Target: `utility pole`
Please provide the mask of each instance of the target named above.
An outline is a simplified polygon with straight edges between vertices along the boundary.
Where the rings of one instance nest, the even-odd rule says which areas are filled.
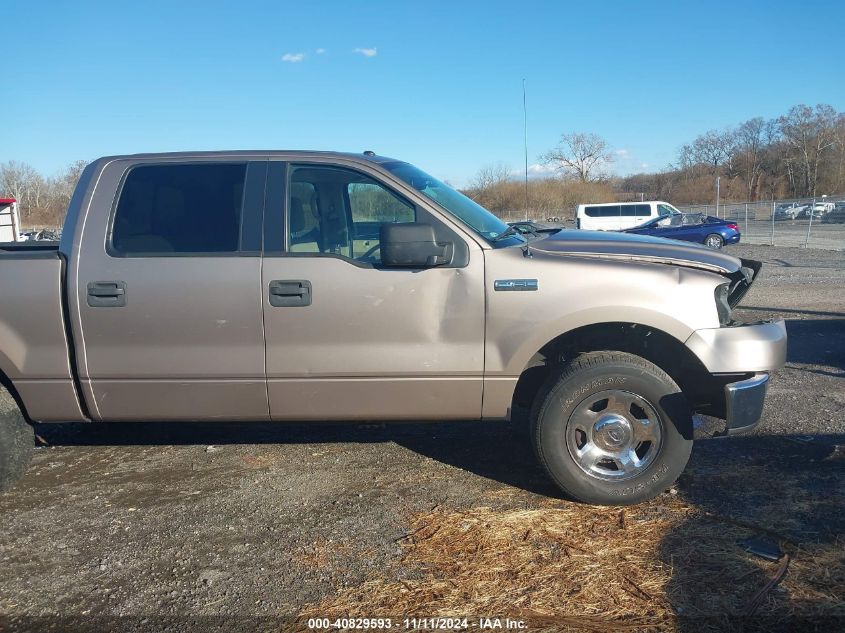
[[[523,93],[524,128],[524,150],[525,170],[524,174],[525,190],[525,220],[528,221],[529,199],[528,174],[528,156],[527,133],[527,107],[525,81],[524,77],[522,81]]]
[[[714,175],[716,175],[716,210],[715,208],[716,217],[719,217],[719,208],[720,186],[720,178],[717,174],[718,170],[718,158],[714,158]]]

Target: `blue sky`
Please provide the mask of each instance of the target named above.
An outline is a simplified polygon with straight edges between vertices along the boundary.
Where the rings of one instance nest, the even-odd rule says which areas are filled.
[[[527,79],[529,156],[531,164],[567,130],[602,134],[618,153],[614,170],[623,173],[661,168],[674,159],[680,145],[709,129],[726,127],[755,116],[776,117],[797,103],[827,103],[845,111],[845,55],[840,32],[845,22],[845,2],[600,2],[510,2],[454,0],[448,2],[250,1],[45,2],[41,0],[4,0],[0,9],[5,41],[0,58],[4,97],[0,103],[0,161],[22,160],[49,174],[78,158],[91,159],[104,154],[195,149],[269,148],[371,150],[411,162],[458,185],[466,184],[480,167],[501,161],[518,171],[523,163],[522,78]]]

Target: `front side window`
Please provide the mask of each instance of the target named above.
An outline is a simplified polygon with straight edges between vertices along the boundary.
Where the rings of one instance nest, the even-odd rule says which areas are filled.
[[[319,166],[295,166],[292,170],[289,186],[288,215],[288,252],[306,254],[335,254],[366,263],[377,264],[381,263],[379,238],[381,226],[386,223],[403,223],[416,221],[415,206],[370,177],[349,169]]]
[[[115,212],[112,229],[111,250],[116,254],[126,256],[165,256],[169,255],[231,253],[238,251],[239,245],[244,183],[246,170],[246,164],[209,164],[187,165],[146,165],[133,168],[126,177]]]

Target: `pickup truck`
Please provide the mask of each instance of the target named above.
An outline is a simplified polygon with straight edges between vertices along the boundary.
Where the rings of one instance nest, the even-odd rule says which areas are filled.
[[[0,400],[0,485],[8,489],[25,470],[33,444],[32,422],[217,421],[285,422],[521,419],[530,426],[536,455],[552,480],[573,499],[596,504],[632,504],[662,493],[684,469],[691,451],[695,413],[723,418],[725,435],[750,430],[760,419],[770,373],[786,361],[786,331],[783,321],[736,324],[731,312],[758,275],[761,264],[695,245],[647,236],[564,230],[552,234],[524,235],[460,193],[408,163],[372,154],[289,151],[116,155],[98,159],[85,168],[69,206],[60,243],[0,245],[0,379],[7,393]]]

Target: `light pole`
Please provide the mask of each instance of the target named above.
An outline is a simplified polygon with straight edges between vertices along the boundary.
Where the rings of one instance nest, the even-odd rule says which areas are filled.
[[[720,178],[718,175],[716,178],[716,218],[720,217],[719,214],[720,191]]]

